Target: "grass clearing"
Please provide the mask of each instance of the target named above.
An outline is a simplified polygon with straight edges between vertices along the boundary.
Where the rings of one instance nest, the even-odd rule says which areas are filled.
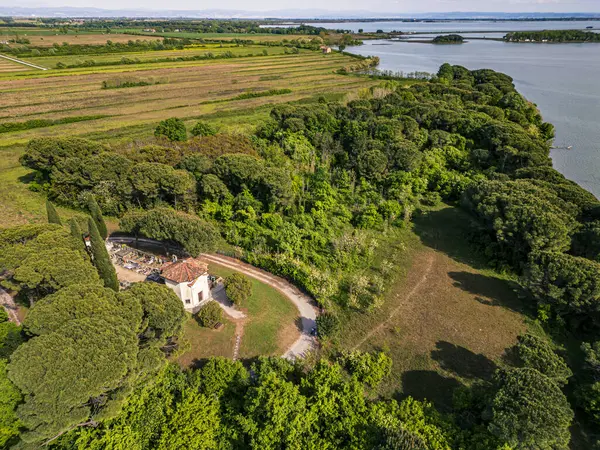
[[[517,285],[512,279],[485,268],[485,263],[473,250],[464,235],[464,225],[468,218],[465,213],[454,207],[444,206],[415,219],[414,230],[401,230],[394,245],[388,245],[384,253],[396,263],[396,281],[387,291],[384,305],[381,309],[370,314],[346,312],[342,320],[344,325],[338,344],[341,349],[385,350],[393,360],[393,374],[380,386],[379,393],[388,397],[399,393],[421,399],[426,397],[442,409],[450,405],[453,389],[476,379],[487,379],[502,362],[505,350],[515,344],[517,336],[525,332],[529,325],[517,293]]]
[[[270,355],[277,356],[282,355],[285,351],[301,334],[297,324],[298,312],[290,300],[274,288],[253,278],[248,277],[252,283],[252,293],[246,305],[242,305],[241,310],[245,312],[247,316],[244,326],[244,332],[241,342],[239,354],[240,358],[251,358],[261,355]],[[209,273],[225,277],[237,272],[231,269],[211,262],[209,266]]]
[[[183,367],[190,367],[195,365],[200,361],[207,358],[215,356],[221,356],[229,358],[233,358],[233,351],[235,340],[235,323],[228,320],[223,321],[224,327],[219,331],[201,327],[194,318],[190,316],[184,325],[183,332],[183,337],[184,345],[189,346],[188,350],[175,359]]]

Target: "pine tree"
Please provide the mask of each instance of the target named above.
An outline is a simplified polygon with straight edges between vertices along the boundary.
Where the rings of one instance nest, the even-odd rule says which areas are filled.
[[[62,225],[62,223],[60,217],[57,212],[53,204],[48,200],[46,202],[46,207],[47,213],[48,223]]]
[[[94,264],[100,276],[104,283],[105,287],[112,289],[118,292],[119,288],[119,284],[115,269],[112,263],[104,242],[93,219],[89,217],[88,222],[90,236],[91,250]]]
[[[88,205],[92,218],[96,225],[100,235],[105,241],[108,236],[108,233],[106,225],[102,215],[102,212],[94,196],[90,196],[88,201]]]

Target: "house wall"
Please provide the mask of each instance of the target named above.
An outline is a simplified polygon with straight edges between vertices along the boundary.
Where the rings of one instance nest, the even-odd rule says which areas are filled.
[[[166,286],[173,290],[182,301],[186,310],[195,310],[211,299],[210,285],[208,275],[203,275],[196,280],[191,287],[187,282],[177,284],[169,280],[165,280]],[[203,292],[202,300],[201,302],[198,295]]]

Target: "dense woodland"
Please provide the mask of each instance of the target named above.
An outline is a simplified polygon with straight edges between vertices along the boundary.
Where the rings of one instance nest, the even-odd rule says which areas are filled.
[[[489,70],[472,70],[444,64],[432,80],[408,83],[389,80],[347,103],[319,103],[277,106],[251,136],[228,135],[201,121],[189,131],[180,119],[165,119],[148,140],[113,146],[74,137],[32,139],[20,161],[36,173],[31,188],[46,193],[50,201],[93,213],[90,220],[65,227],[49,206],[50,224],[25,226],[0,232],[0,263],[5,284],[33,305],[22,330],[8,322],[1,323],[0,406],[0,440],[25,448],[46,442],[59,449],[293,448],[338,449],[567,449],[575,407],[592,427],[600,427],[600,204],[594,196],[552,169],[549,153],[554,130],[515,89],[511,77]],[[180,244],[192,255],[225,247],[253,264],[287,278],[312,295],[326,312],[319,320],[319,337],[326,342],[339,330],[338,313],[352,309],[366,313],[381,305],[390,272],[366,272],[386,230],[410,226],[413,216],[443,201],[460,206],[472,216],[464,231],[493,267],[518,276],[539,321],[557,337],[567,337],[582,347],[586,362],[565,361],[549,341],[525,334],[512,351],[515,360],[496,372],[494,379],[457,390],[451,411],[436,411],[432,405],[407,398],[403,400],[377,399],[373,391],[390,370],[391,360],[383,353],[343,352],[332,358],[292,364],[280,359],[261,359],[245,365],[214,358],[198,369],[183,371],[165,362],[183,320],[182,303],[159,286],[145,283],[117,293],[99,245],[89,255],[80,239],[83,227],[97,244],[105,230],[100,212],[119,217],[122,231]],[[78,382],[84,373],[89,383]]]
[[[568,42],[573,42],[577,43],[586,42],[600,42],[600,33],[578,30],[545,30],[543,31],[524,31],[508,33],[504,38],[505,41],[512,42]]]

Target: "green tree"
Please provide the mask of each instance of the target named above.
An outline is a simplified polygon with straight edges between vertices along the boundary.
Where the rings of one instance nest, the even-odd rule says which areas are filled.
[[[209,328],[214,328],[218,323],[222,322],[223,318],[223,312],[221,308],[216,301],[210,301],[200,309],[196,316],[196,319],[201,326]]]
[[[54,223],[52,224],[62,225],[62,223],[60,217],[53,204],[48,200],[46,201],[46,205],[47,217],[48,223]]]
[[[7,377],[7,367],[8,361],[4,359],[0,359],[0,447],[5,448],[9,448],[9,442],[18,436],[21,426],[18,418],[16,412],[17,405],[21,402],[22,397],[18,389]]]
[[[163,450],[214,449],[219,448],[218,441],[220,421],[219,402],[200,393],[196,389],[188,388],[181,393],[181,397],[176,408],[163,427],[161,438],[156,449]]]
[[[391,358],[382,352],[374,354],[357,351],[344,353],[342,356],[342,361],[347,370],[361,382],[365,383],[372,387],[376,387],[385,377],[390,375],[392,366],[392,362]]]
[[[155,130],[154,135],[158,137],[162,136],[166,137],[169,141],[187,141],[187,131],[184,123],[181,119],[177,118],[170,118],[165,120],[161,121]]]
[[[101,237],[98,231],[96,224],[92,218],[88,218],[88,225],[90,236],[90,246],[93,262],[105,287],[109,288],[117,292],[119,291],[119,283],[115,268],[112,263],[106,247],[105,242]]]
[[[227,296],[235,305],[239,307],[245,304],[252,293],[252,282],[245,276],[239,273],[234,273],[226,278],[224,283]]]
[[[197,256],[201,253],[212,251],[219,239],[218,231],[210,223],[203,220],[197,216],[176,211],[169,208],[161,207],[146,211],[133,211],[123,216],[120,222],[120,226],[123,231],[162,241],[172,242],[181,245],[191,256]]]
[[[14,271],[10,279],[5,282],[10,288],[18,291],[29,299],[31,303],[64,287],[75,284],[95,284],[99,282],[98,273],[85,257],[78,251],[58,247],[54,249],[44,249],[26,258]]]
[[[88,208],[90,212],[91,217],[96,225],[98,231],[103,240],[107,240],[108,234],[107,227],[103,217],[102,212],[94,196],[92,194],[88,199]]]
[[[208,123],[206,122],[198,121],[191,130],[191,134],[194,136],[211,136],[217,134],[217,130],[212,126]]]
[[[20,437],[27,443],[39,443],[57,436],[75,427],[94,424],[106,414],[115,413],[123,399],[123,395],[116,395],[125,385],[129,376],[137,361],[138,341],[135,333],[123,319],[113,316],[104,319],[86,318],[70,321],[58,330],[36,337],[21,345],[12,355],[8,370],[9,379],[18,387],[25,398],[25,402],[17,408],[17,415],[27,429]]]
[[[518,357],[522,365],[536,369],[541,373],[547,376],[561,386],[567,384],[569,379],[573,374],[562,357],[558,355],[547,341],[533,335],[528,334],[518,337],[518,343],[515,348]]]
[[[531,368],[520,368],[499,371],[495,378],[496,390],[491,403],[492,415],[489,430],[516,450],[536,448],[542,450],[550,450],[567,449],[570,439],[569,428],[573,418],[573,413],[566,398],[556,383],[535,369]]]
[[[72,320],[87,318],[97,318],[118,317],[124,320],[132,331],[139,332],[142,325],[142,308],[139,301],[132,301],[124,302],[113,290],[97,285],[88,285],[76,284],[64,288],[43,298],[29,312],[23,324],[29,333],[36,335],[43,335],[58,331]]]
[[[21,330],[21,327],[7,320],[7,321],[0,322],[0,359],[8,359],[13,352],[24,341]]]
[[[582,328],[597,329],[600,325],[600,263],[583,258],[556,252],[540,252],[532,255],[522,278],[522,282],[537,302],[540,313],[544,315],[553,314],[567,321],[568,325],[575,330]]]
[[[143,322],[147,328],[144,331],[146,338],[155,338],[163,340],[167,338],[175,335],[179,332],[186,317],[186,314],[182,302],[173,291],[164,285],[156,283],[143,283],[134,283],[132,287],[119,293],[119,297],[124,304],[137,303],[141,304],[143,315]]]
[[[74,239],[78,240],[78,241],[82,242],[83,238],[83,233],[80,226],[78,221],[74,218],[73,218],[69,220],[69,224],[70,232]]]
[[[573,214],[573,205],[563,201],[553,193],[523,180],[502,182],[498,181],[487,181],[479,183],[465,193],[464,204],[473,214],[481,225],[481,232],[490,237],[491,243],[486,250],[491,257],[498,257],[508,262],[519,270],[527,261],[530,253],[538,251],[566,251],[570,246],[570,237],[576,226]]]
[[[329,312],[318,315],[316,321],[317,328],[317,332],[318,336],[322,339],[335,337],[338,333],[340,328],[340,323],[339,319],[336,314]]]

